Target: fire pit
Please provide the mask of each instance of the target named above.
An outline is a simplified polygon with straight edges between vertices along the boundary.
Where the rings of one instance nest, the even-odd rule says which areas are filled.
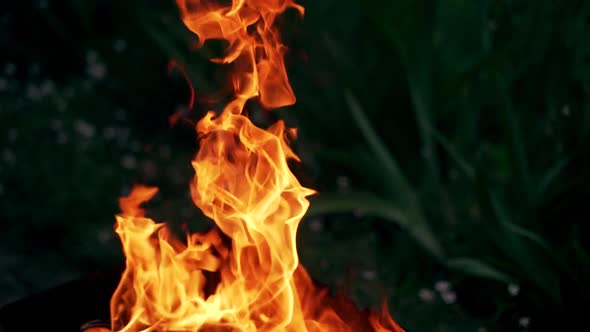
[[[109,301],[120,279],[124,267],[119,267],[111,270],[92,273],[85,277],[39,293],[7,305],[0,308],[0,324],[6,332],[27,331],[42,331],[46,330],[79,332],[82,325],[93,320],[99,319],[105,322],[109,320]]]
[[[109,332],[110,330],[110,323],[100,320],[94,320],[84,324],[80,327],[80,331],[83,332]]]
[[[116,288],[125,267],[118,267],[111,270],[92,273],[85,277],[42,292],[4,306],[0,308],[0,325],[5,332],[38,331],[48,330],[66,332],[102,332],[111,331],[109,317],[109,304],[111,296]],[[338,311],[349,315],[355,318],[355,325],[359,327],[358,332],[373,331],[368,322],[369,310],[360,311],[347,297],[343,296],[331,296],[327,298]],[[33,315],[36,319],[22,319]],[[318,288],[324,288],[321,284],[316,282]]]

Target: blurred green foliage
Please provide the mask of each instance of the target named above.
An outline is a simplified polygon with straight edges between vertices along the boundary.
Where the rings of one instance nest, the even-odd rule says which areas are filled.
[[[396,0],[305,1],[305,19],[288,12],[280,22],[288,49],[287,66],[298,100],[295,106],[269,113],[250,105],[251,116],[262,126],[281,118],[301,130],[295,146],[304,163],[293,168],[304,184],[319,190],[301,227],[299,242],[300,257],[315,278],[348,292],[362,305],[376,306],[386,294],[395,317],[411,331],[542,331],[580,322],[590,301],[590,252],[585,208],[590,192],[590,3],[586,1]],[[135,181],[158,185],[163,189],[149,210],[161,220],[190,223],[199,229],[210,225],[189,202],[187,183],[193,174],[188,161],[198,146],[190,125],[168,126],[167,117],[182,108],[190,94],[181,74],[165,72],[168,60],[176,60],[187,70],[197,91],[197,106],[190,113],[195,120],[215,104],[207,96],[224,97],[224,69],[207,62],[207,54],[220,51],[215,43],[195,51],[193,37],[183,26],[171,1],[99,1],[91,3],[73,0],[21,2],[2,15],[0,94],[0,217],[5,224],[0,245],[4,301],[51,286],[63,280],[122,259],[112,228],[117,199]]]

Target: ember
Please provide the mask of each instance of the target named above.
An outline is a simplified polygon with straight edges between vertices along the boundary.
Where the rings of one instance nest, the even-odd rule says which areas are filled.
[[[111,301],[111,330],[117,331],[402,331],[384,309],[383,314],[361,312],[347,299],[329,296],[326,290],[316,287],[305,270],[299,263],[296,247],[296,230],[310,203],[306,198],[315,191],[303,187],[289,169],[287,160],[299,160],[287,142],[296,137],[296,130],[287,128],[281,120],[266,130],[255,126],[243,112],[247,101],[256,97],[265,108],[269,109],[295,104],[295,97],[288,80],[283,59],[285,49],[275,28],[275,17],[291,7],[303,16],[304,8],[290,0],[235,0],[227,5],[211,1],[193,0],[176,0],[185,25],[196,34],[200,45],[211,39],[222,39],[228,43],[225,56],[211,61],[234,66],[230,79],[233,84],[234,98],[219,115],[210,111],[195,125],[200,141],[200,149],[192,163],[196,173],[191,185],[193,202],[219,227],[205,234],[190,234],[185,242],[174,238],[166,226],[146,217],[140,205],[153,197],[159,189],[137,185],[129,196],[120,199],[121,212],[117,217],[116,231],[121,240],[126,258],[126,269]]]

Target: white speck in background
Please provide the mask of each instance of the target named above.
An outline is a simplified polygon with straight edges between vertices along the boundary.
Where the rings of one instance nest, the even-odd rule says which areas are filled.
[[[92,138],[95,134],[95,127],[91,124],[83,120],[77,120],[74,125],[75,130],[82,136],[87,139]]]
[[[95,79],[99,80],[103,79],[106,75],[106,66],[105,64],[96,62],[98,63],[93,63],[88,65],[87,70],[87,74],[91,77]]]
[[[2,77],[0,77],[0,92],[7,90],[8,90],[8,85],[9,87],[8,80]]]
[[[16,157],[13,151],[7,148],[3,150],[2,157],[5,163],[12,165],[13,164],[16,162]]]
[[[453,304],[456,300],[456,295],[455,293],[451,291],[448,291],[441,294],[441,297],[446,304]]]
[[[514,284],[509,284],[507,288],[508,292],[511,296],[517,296],[519,293],[520,289],[518,285]]]
[[[340,190],[343,191],[347,191],[349,188],[350,190],[350,179],[344,176],[339,176],[336,181],[337,181],[337,185]]]
[[[136,168],[137,164],[137,161],[135,157],[131,155],[126,155],[121,159],[121,163],[122,167],[123,167],[130,170]]]
[[[31,100],[37,100],[41,98],[42,94],[41,95],[41,90],[36,85],[32,84],[28,84],[26,90],[26,97]]]
[[[41,84],[39,88],[40,92],[42,96],[47,96],[53,94],[55,90],[55,85],[53,81],[51,80],[44,80]]]
[[[365,270],[361,272],[362,277],[366,280],[370,281],[375,279],[376,277],[376,272],[373,270]]]
[[[31,100],[37,100],[50,95],[55,92],[55,86],[52,80],[45,80],[38,85],[36,85],[31,83],[27,85],[26,92],[26,97]]]
[[[519,320],[519,325],[522,327],[527,328],[529,326],[530,322],[530,318],[528,317],[521,317]]]
[[[564,105],[562,109],[562,113],[564,116],[568,116],[572,113],[571,112],[569,105]]]
[[[418,293],[418,297],[424,302],[430,303],[434,301],[435,295],[435,294],[432,290],[424,288],[421,288]]]
[[[435,290],[439,292],[440,293],[442,293],[450,291],[451,287],[450,283],[448,281],[442,280],[440,280],[436,282],[434,286]]]
[[[86,55],[86,60],[87,64],[86,71],[89,76],[93,78],[98,80],[103,79],[106,75],[106,64],[99,62],[99,57],[97,52],[93,50],[89,50]]]

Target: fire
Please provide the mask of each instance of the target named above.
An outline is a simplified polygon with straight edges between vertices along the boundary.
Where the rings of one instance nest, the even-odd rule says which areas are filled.
[[[294,104],[295,97],[288,80],[283,59],[285,49],[274,26],[275,18],[289,7],[303,14],[304,9],[290,0],[235,0],[230,4],[196,0],[176,0],[185,25],[198,36],[199,45],[210,39],[222,39],[229,43],[224,57],[212,61],[235,66],[231,76],[235,97],[219,115],[210,111],[195,126],[200,139],[200,149],[192,163],[195,175],[190,187],[194,203],[219,227],[205,234],[188,234],[185,242],[175,238],[164,223],[158,223],[147,217],[140,205],[149,200],[158,192],[156,187],[136,186],[130,195],[120,199],[121,213],[116,216],[116,231],[121,240],[126,258],[126,269],[111,301],[111,322],[113,331],[401,331],[388,314],[362,313],[349,301],[329,296],[326,290],[317,288],[299,262],[296,247],[296,230],[310,203],[305,197],[314,194],[313,190],[303,187],[289,169],[288,160],[299,160],[287,143],[296,137],[296,131],[285,127],[281,121],[267,129],[256,127],[243,113],[247,100],[257,97],[263,106],[269,109]]]

